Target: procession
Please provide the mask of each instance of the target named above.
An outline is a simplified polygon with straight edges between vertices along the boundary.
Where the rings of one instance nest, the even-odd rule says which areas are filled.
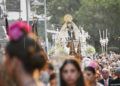
[[[120,24],[119,26],[120,19],[119,15],[120,5],[120,0],[116,0],[116,2],[113,0],[54,0],[0,0],[0,86],[120,86]]]

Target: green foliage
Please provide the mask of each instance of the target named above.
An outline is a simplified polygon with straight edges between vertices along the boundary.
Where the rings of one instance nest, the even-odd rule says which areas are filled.
[[[50,0],[52,1],[48,3],[48,7],[49,15],[52,16],[51,21],[51,23],[60,24],[64,23],[63,22],[63,18],[65,14],[70,14],[74,15],[75,13],[79,8],[80,4],[79,0]]]
[[[119,40],[120,34],[120,0],[50,0],[48,4],[48,7],[49,15],[52,16],[50,22],[54,24],[61,24],[63,23],[63,19],[64,15],[69,13],[69,14],[73,15],[74,19],[74,21],[79,25],[84,26],[84,29],[89,32],[89,33],[91,36],[91,40],[89,40],[90,43],[94,46],[95,46],[97,51],[100,51],[99,37],[98,33],[99,29],[102,30],[108,29],[109,33],[108,35],[109,37],[109,47],[118,47],[120,51],[120,38]]]

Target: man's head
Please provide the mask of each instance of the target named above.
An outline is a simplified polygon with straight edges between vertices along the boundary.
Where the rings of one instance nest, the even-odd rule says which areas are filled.
[[[103,79],[108,79],[109,77],[109,70],[105,68],[102,70],[102,75]]]

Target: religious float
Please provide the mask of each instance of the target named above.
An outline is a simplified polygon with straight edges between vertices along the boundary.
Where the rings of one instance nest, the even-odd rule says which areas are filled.
[[[95,52],[95,51],[94,47],[88,44],[86,40],[90,38],[89,34],[82,28],[84,27],[79,26],[78,28],[77,26],[73,21],[73,19],[71,15],[69,14],[68,14],[64,16],[64,22],[65,22],[62,27],[60,31],[56,36],[55,41],[55,46],[49,51],[49,55],[51,59],[55,59],[59,60],[56,62],[61,61],[61,62],[63,61],[67,58],[64,57],[70,56],[68,57],[72,56],[76,56],[79,60],[82,57],[86,57],[94,54]]]

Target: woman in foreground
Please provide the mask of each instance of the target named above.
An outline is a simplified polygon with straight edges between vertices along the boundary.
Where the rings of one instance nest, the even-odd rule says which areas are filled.
[[[81,71],[81,69],[77,61],[76,61],[72,59],[69,59],[65,61],[60,69],[60,86],[85,86],[83,75]]]
[[[17,86],[37,86],[36,82],[33,78],[32,73],[33,75],[34,70],[38,69],[42,69],[43,68],[45,64],[47,59],[46,59],[47,57],[44,51],[43,50],[38,44],[34,38],[32,38],[31,34],[30,36],[31,30],[31,29],[29,25],[24,22],[21,21],[17,22],[16,22],[9,27],[9,32],[8,32],[10,40],[7,45],[5,49],[4,65],[7,71],[7,72],[9,75],[14,81],[16,85]]]

